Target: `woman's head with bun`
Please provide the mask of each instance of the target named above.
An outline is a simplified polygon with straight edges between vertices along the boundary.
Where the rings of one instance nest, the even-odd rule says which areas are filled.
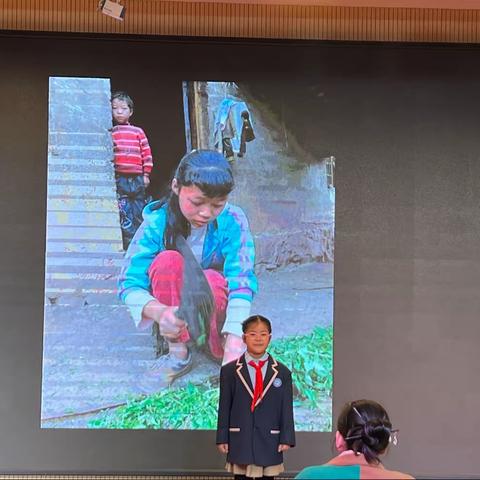
[[[392,425],[386,411],[379,403],[369,400],[357,400],[346,404],[343,408],[338,418],[337,425],[336,446],[339,451],[352,450],[356,453],[362,453],[369,464],[376,464],[380,463],[379,455],[385,452],[392,435]]]

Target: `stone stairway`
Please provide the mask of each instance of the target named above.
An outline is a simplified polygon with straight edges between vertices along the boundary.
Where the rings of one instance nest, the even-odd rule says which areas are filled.
[[[132,387],[148,361],[154,358],[153,342],[150,332],[138,332],[125,306],[121,305],[117,295],[116,284],[123,257],[112,157],[110,91],[109,79],[63,78],[50,78],[48,166],[47,217],[44,343],[42,402],[42,419],[78,413],[124,401],[131,393]]]
[[[110,83],[108,79],[70,78],[50,78],[47,217],[46,270],[46,287],[47,304],[110,303],[115,296],[115,283],[123,255],[113,172],[112,156],[110,100]]]

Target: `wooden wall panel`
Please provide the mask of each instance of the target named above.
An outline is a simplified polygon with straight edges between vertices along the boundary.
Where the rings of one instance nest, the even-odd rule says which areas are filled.
[[[476,43],[480,42],[479,10],[465,9],[398,8],[268,4],[185,2],[150,0],[121,0],[126,7],[125,21],[119,21],[106,16],[97,10],[97,0],[0,0],[0,30],[76,32],[213,37],[309,39],[334,40]]]

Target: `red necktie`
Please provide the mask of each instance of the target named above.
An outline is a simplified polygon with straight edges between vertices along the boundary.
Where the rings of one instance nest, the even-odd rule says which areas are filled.
[[[254,394],[251,405],[251,411],[253,412],[258,399],[261,398],[263,391],[263,382],[262,369],[263,365],[268,361],[266,360],[260,360],[257,364],[252,360],[247,363],[251,366],[254,367],[256,372],[255,377],[255,381]]]

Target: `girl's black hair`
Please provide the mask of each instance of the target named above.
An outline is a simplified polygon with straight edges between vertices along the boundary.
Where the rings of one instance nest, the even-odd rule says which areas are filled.
[[[379,457],[386,449],[389,443],[392,432],[392,425],[385,409],[377,402],[370,400],[357,400],[346,404],[343,408],[337,420],[337,429],[346,441],[347,448],[357,453],[362,453],[369,464],[377,464],[381,463]]]
[[[261,315],[252,315],[242,322],[242,333],[246,333],[250,325],[257,323],[262,323],[266,326],[269,333],[272,333],[272,329],[270,320],[265,317]]]
[[[208,198],[224,197],[228,195],[232,190],[234,186],[233,173],[230,165],[223,155],[216,151],[210,150],[195,150],[183,156],[175,172],[174,176],[180,189],[184,186],[197,186]],[[171,190],[165,202],[167,206],[167,223],[164,235],[164,243],[166,249],[177,249],[176,244],[176,239],[177,235],[181,235],[186,239],[190,234],[190,225],[180,210],[178,196]]]

